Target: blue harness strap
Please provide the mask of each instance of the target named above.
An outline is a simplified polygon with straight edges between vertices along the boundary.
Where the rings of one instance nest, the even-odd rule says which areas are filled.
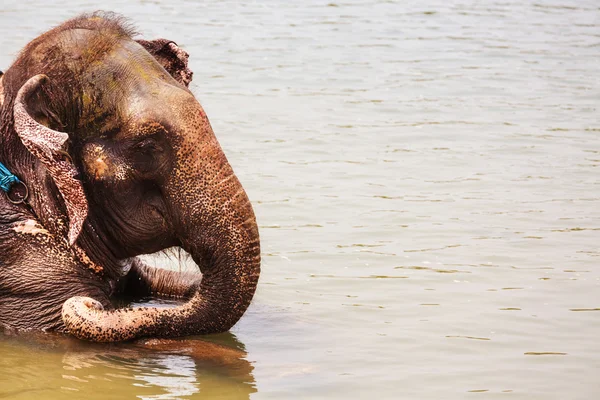
[[[20,183],[20,180],[13,174],[0,162],[0,188],[5,192],[9,192],[13,184]]]

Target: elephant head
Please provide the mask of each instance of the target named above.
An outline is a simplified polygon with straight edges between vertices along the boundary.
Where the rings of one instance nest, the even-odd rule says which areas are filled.
[[[202,278],[190,300],[176,308],[105,309],[95,298],[73,297],[63,305],[62,316],[67,330],[77,337],[97,341],[127,340],[142,336],[175,336],[221,332],[230,329],[246,310],[254,294],[260,271],[260,250],[258,229],[251,204],[219,144],[203,109],[187,87],[193,75],[187,66],[187,53],[170,40],[134,41],[131,33],[120,20],[109,15],[93,14],[71,20],[31,43],[16,64],[27,67],[21,75],[6,73],[4,81],[6,98],[5,106],[12,106],[15,130],[31,161],[22,166],[21,175],[30,176],[31,206],[50,231],[66,238],[80,260],[100,265],[104,274],[117,276],[135,256],[177,246],[187,251],[201,270]]]

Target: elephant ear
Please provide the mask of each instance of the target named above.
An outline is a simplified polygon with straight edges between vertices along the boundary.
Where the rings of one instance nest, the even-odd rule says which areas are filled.
[[[61,194],[65,202],[69,220],[68,240],[72,246],[79,235],[88,212],[88,205],[83,188],[80,181],[76,179],[77,171],[63,147],[69,137],[67,133],[55,131],[36,121],[31,114],[35,115],[40,119],[58,119],[49,111],[44,109],[42,87],[48,83],[48,77],[44,75],[36,75],[28,80],[18,92],[13,109],[15,129],[25,147],[45,166]]]
[[[188,67],[188,62],[189,54],[183,50],[173,41],[165,39],[157,39],[152,41],[140,40],[136,41],[145,48],[150,54],[154,56],[157,60],[175,80],[187,87],[192,80],[193,73]]]

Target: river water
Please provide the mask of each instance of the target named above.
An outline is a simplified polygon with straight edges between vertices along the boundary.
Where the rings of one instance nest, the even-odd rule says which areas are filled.
[[[219,1],[185,2],[108,0],[102,6],[129,16],[146,38],[165,37],[175,40],[191,54],[190,65],[195,72],[193,90],[207,111],[217,135],[255,207],[261,231],[263,262],[261,281],[252,306],[231,333],[141,349],[135,344],[104,346],[13,338],[0,339],[0,397],[12,399],[44,398],[238,399],[355,399],[600,399],[600,52],[600,10],[598,1],[357,1]],[[18,51],[35,36],[79,12],[94,9],[93,2],[4,2],[0,15],[0,69],[8,67]],[[193,269],[173,257],[154,259],[155,264]]]

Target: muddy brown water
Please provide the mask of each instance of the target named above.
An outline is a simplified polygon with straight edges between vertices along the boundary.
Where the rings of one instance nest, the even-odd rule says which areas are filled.
[[[209,337],[210,345],[194,338],[159,350],[134,345],[98,346],[69,342],[43,342],[11,337],[0,339],[0,397],[9,399],[116,398],[164,399],[209,398],[235,399],[346,398],[367,399],[600,399],[600,113],[600,7],[597,1],[471,1],[321,1],[199,2],[133,1],[124,3],[108,0],[101,5],[131,17],[145,37],[168,37],[191,53],[192,88],[207,111],[217,135],[255,207],[261,231],[263,255],[262,277],[253,305],[231,333]],[[44,30],[79,12],[94,9],[92,2],[4,2],[0,11],[0,69],[6,68],[25,44]],[[153,258],[155,265],[188,269],[194,267],[173,259]]]

